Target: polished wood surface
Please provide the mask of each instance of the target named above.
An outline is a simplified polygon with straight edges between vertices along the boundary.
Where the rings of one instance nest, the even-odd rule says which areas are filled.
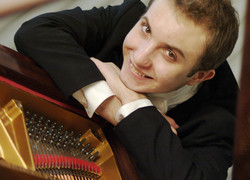
[[[241,87],[238,101],[237,114],[236,122],[235,141],[234,155],[233,176],[233,180],[250,180],[250,23],[246,23],[245,26],[244,46],[243,59],[241,76],[240,83]],[[248,0],[246,22],[250,22],[250,4]]]
[[[83,109],[82,105],[75,100],[66,98],[62,92],[58,88],[45,71],[35,64],[32,60],[16,51],[2,45],[0,45],[0,76],[12,81],[33,91],[49,98],[60,103],[59,105],[64,104],[70,110],[76,113],[81,115],[86,116],[86,112]],[[103,123],[103,120],[98,119],[94,115],[93,120],[100,122],[98,123]]]
[[[61,101],[66,101],[66,100],[62,93],[58,90],[56,86],[47,74],[47,73],[37,66],[28,58],[15,51],[4,46],[0,45],[0,75],[18,83],[31,89],[38,92],[43,94]]]
[[[75,112],[83,111],[83,107],[78,103],[71,100],[65,98],[65,97],[50,78],[47,73],[35,64],[32,60],[13,50],[7,47],[0,45],[0,76],[15,82],[34,91],[42,94],[49,97],[68,105],[76,109],[70,109],[68,110]],[[106,139],[108,140],[111,147],[115,156],[116,162],[123,180],[137,180],[139,179],[137,174],[136,167],[133,161],[127,151],[115,135],[110,124],[105,123],[105,121],[96,115],[93,120],[101,125],[105,134]],[[87,113],[79,113],[83,116]],[[76,110],[80,110],[78,111],[73,111]]]

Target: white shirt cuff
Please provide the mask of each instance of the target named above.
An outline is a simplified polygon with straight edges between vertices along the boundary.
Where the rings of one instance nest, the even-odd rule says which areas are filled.
[[[140,108],[148,106],[153,106],[153,105],[149,99],[141,99],[134,101],[124,105],[117,111],[115,119],[118,123],[124,118],[126,117],[133,112]]]
[[[105,101],[108,97],[113,96],[114,94],[111,90],[106,82],[107,81],[102,80],[100,81],[98,81],[84,87],[73,94],[73,97],[79,101],[84,107],[87,113],[90,118],[92,117],[95,111],[101,103]]]

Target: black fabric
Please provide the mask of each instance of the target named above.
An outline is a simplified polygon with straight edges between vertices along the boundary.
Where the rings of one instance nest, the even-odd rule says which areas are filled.
[[[115,131],[123,141],[133,155],[141,171],[145,173],[145,179],[197,179],[226,179],[228,166],[231,165],[233,129],[234,120],[233,116],[222,108],[212,105],[202,105],[190,118],[186,120],[185,124],[181,125],[178,131],[178,136],[174,135],[171,130],[169,125],[157,110],[153,107],[142,108],[131,114],[127,118],[120,122]]]
[[[137,110],[121,121],[114,129],[114,130],[134,158],[138,167],[143,174],[142,179],[160,179],[180,180],[185,179],[198,180],[202,179],[213,180],[225,179],[227,175],[227,169],[232,163],[233,134],[234,124],[234,118],[237,94],[238,87],[227,61],[216,72],[215,79],[205,82],[194,97],[171,110],[166,114],[173,118],[180,125],[177,136],[172,132],[169,125],[155,107],[146,107]],[[56,13],[50,13],[39,16],[23,24],[16,34],[15,41],[17,48],[20,52],[32,58],[36,63],[47,71],[62,91],[68,96],[72,95],[77,90],[93,82],[104,79],[99,71],[89,58],[93,56],[103,61],[111,61],[121,67],[122,63],[122,44],[126,35],[138,20],[145,10],[145,5],[138,0],[125,0],[121,6],[117,6],[104,8],[94,8],[91,10],[83,11],[79,8],[63,11]]]
[[[137,21],[145,9],[145,5],[138,0],[126,0],[123,5],[119,6],[103,8],[94,8],[91,10],[83,11],[79,8],[63,11],[56,13],[50,13],[39,16],[23,24],[16,34],[14,38],[17,50],[33,59],[37,64],[46,70],[66,96],[70,96],[79,89],[93,82],[104,79],[89,57],[93,56],[104,61],[114,61],[120,68],[122,64],[121,53],[121,47],[125,36]],[[112,59],[114,55],[119,56],[119,59]]]

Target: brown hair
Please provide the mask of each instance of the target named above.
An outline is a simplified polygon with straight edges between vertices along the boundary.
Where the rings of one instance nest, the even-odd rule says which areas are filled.
[[[207,41],[206,47],[198,62],[199,62],[192,70],[188,76],[191,76],[198,71],[206,71],[211,69],[215,69],[226,60],[226,59],[231,53],[234,47],[238,37],[239,26],[238,15],[234,8],[233,8],[230,0],[174,0],[175,5],[180,12],[195,23],[203,28],[208,32],[210,36]],[[150,0],[148,7],[149,8],[154,1],[155,0]]]

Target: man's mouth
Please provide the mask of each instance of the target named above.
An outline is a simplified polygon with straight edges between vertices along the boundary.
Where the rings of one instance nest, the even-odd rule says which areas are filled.
[[[140,72],[134,67],[132,63],[130,63],[130,67],[133,73],[134,72],[136,75],[140,76],[144,78],[148,78],[152,79],[152,78]]]

